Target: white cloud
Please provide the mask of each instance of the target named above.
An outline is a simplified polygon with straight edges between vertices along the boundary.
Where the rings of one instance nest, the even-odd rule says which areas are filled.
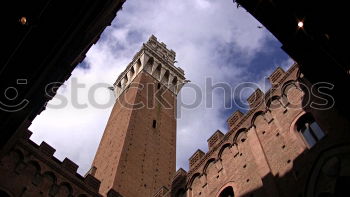
[[[85,60],[90,66],[89,70],[78,68],[73,72],[72,77],[77,79],[81,83],[86,84],[86,88],[79,89],[79,103],[87,103],[88,92],[95,83],[104,83],[113,84],[115,80],[149,36],[153,34],[161,41],[167,44],[168,48],[173,49],[177,54],[178,65],[185,69],[186,77],[199,86],[203,88],[206,77],[212,77],[214,82],[221,80],[233,85],[245,79],[243,73],[247,72],[245,67],[239,67],[237,63],[248,64],[256,53],[264,49],[266,40],[270,35],[263,29],[257,29],[259,23],[242,8],[237,9],[231,0],[217,0],[213,1],[205,0],[188,1],[178,0],[152,0],[148,1],[134,0],[128,0],[125,4],[123,10],[119,12],[111,27],[107,28],[99,42],[90,49]],[[39,144],[43,139],[57,149],[57,157],[61,159],[67,156],[80,165],[79,173],[84,173],[89,169],[100,139],[107,121],[111,108],[103,109],[97,109],[90,105],[85,109],[77,109],[70,105],[62,109],[48,109],[35,119],[30,129],[33,131],[32,139]],[[199,148],[206,150],[206,140],[217,128],[226,133],[224,125],[227,117],[222,117],[223,100],[218,92],[214,92],[214,104],[212,109],[207,109],[203,103],[197,109],[181,110],[181,117],[178,121],[177,150],[177,166],[187,168],[187,159]],[[71,78],[66,82],[67,88],[60,88],[60,93],[71,99]],[[100,102],[108,100],[109,93],[107,89],[100,88],[98,93]],[[193,95],[188,91],[184,90],[183,94],[184,100],[190,100]],[[238,53],[239,57],[232,57],[233,53]],[[226,50],[229,45],[232,50]]]

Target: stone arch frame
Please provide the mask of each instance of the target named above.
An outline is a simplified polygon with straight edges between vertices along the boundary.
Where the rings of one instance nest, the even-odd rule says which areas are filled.
[[[216,159],[215,158],[212,158],[208,159],[203,168],[202,174],[208,175],[207,174],[207,169],[210,163],[214,162],[215,164]]]
[[[252,127],[256,127],[255,122],[256,118],[261,115],[262,115],[265,121],[267,122],[267,121],[264,115],[265,115],[265,112],[260,110],[261,111],[258,111],[255,113],[254,114],[252,117],[251,121],[251,125]]]
[[[27,166],[28,164],[32,164],[36,169],[36,173],[38,174],[41,174],[41,167],[38,161],[34,160],[30,160],[26,162]]]
[[[134,67],[133,65],[136,74],[139,72],[142,66],[142,62],[141,62],[140,58],[135,62]]]
[[[64,181],[62,182],[58,185],[58,188],[63,187],[67,187],[68,189],[69,195],[72,195],[73,193],[73,188],[70,183]]]
[[[161,71],[162,67],[161,63],[158,63],[158,66],[157,64],[152,74],[157,80],[160,80],[161,75]]]
[[[53,177],[53,183],[56,184],[57,184],[57,179],[58,181],[57,177],[54,172],[50,171],[47,171],[43,173],[42,176],[42,177],[47,176],[51,177],[52,179]]]
[[[285,92],[288,86],[293,86],[297,88],[298,90],[299,88],[296,84],[297,81],[295,80],[288,80],[290,81],[285,81],[287,82],[283,83],[281,90],[281,96],[284,97],[282,96],[287,96]]]
[[[241,128],[238,130],[237,131],[233,139],[233,143],[239,144],[238,143],[238,141],[237,141],[240,136],[241,135],[247,132],[249,130],[246,128]]]
[[[228,182],[220,188],[216,194],[215,193],[215,197],[219,197],[220,193],[225,189],[228,187],[232,187],[234,192],[235,190],[234,191],[235,186],[233,181],[230,181]]]
[[[307,113],[309,113],[305,111],[301,111],[294,119],[291,123],[290,125],[289,132],[295,135],[292,135],[299,140],[297,141],[299,142],[303,142],[299,144],[301,148],[300,153],[306,149],[308,148],[308,146],[301,135],[300,134],[297,130],[296,128],[296,124],[299,119]]]
[[[177,88],[178,84],[177,85],[178,81],[178,79],[175,75],[174,77],[169,85],[170,85],[170,89],[174,91],[175,92],[177,92]]]
[[[152,74],[152,69],[153,65],[155,62],[153,57],[152,56],[150,57],[149,58],[145,64],[144,68],[146,71],[147,72],[150,74]]]
[[[134,78],[135,74],[137,74],[136,70],[135,70],[134,66],[131,66],[130,70],[127,72],[130,72],[130,81]]]
[[[276,95],[273,96],[266,101],[266,106],[267,110],[271,111],[271,105],[273,101],[277,100],[280,104],[281,106],[285,108],[285,105],[282,103],[281,98],[280,96]]]
[[[324,150],[320,152],[316,159],[314,161],[312,165],[311,170],[308,175],[304,189],[304,196],[307,197],[315,197],[317,193],[316,188],[317,184],[319,180],[319,176],[322,171],[324,164],[332,158],[337,156],[338,155],[344,154],[349,156],[350,154],[350,145],[345,144],[338,144],[340,145],[333,146]]]
[[[196,173],[194,173],[188,181],[186,185],[187,185],[187,188],[192,189],[192,185],[194,180],[198,177],[200,177],[201,174],[198,172]]]
[[[19,161],[23,161],[24,159],[24,154],[22,150],[17,148],[16,148],[9,152],[9,153],[13,152],[18,154],[19,156]]]
[[[162,77],[161,82],[164,84],[168,85],[170,76],[170,71],[166,69],[166,70],[163,76]]]
[[[1,159],[3,159],[8,156],[9,156],[10,158],[11,154],[15,153],[13,154],[17,154],[18,158],[18,160],[16,162],[14,168],[17,164],[18,166],[18,163],[26,161],[25,160],[24,154],[22,150],[17,148],[15,148],[6,153],[4,157]]]
[[[283,102],[285,105],[289,105],[290,103],[288,99],[288,97],[286,91],[287,91],[289,87],[293,86],[297,89],[301,91],[302,91],[301,87],[298,87],[297,83],[299,82],[296,80],[290,80],[286,82],[282,85],[281,90],[281,98]]]
[[[304,121],[302,122],[309,121],[313,121],[317,123],[318,126],[318,123],[315,118],[315,117],[312,112],[308,111],[304,111],[304,113],[301,112],[293,121],[291,125],[290,130],[293,130],[296,135],[298,135],[301,140],[304,144],[306,148],[310,149],[311,148],[310,146],[303,135],[299,131],[297,127],[299,123],[299,121]],[[317,140],[315,139],[316,140],[316,144],[319,140],[325,136],[327,136],[327,131],[320,127],[320,128],[323,133],[323,137]],[[317,138],[319,137],[313,136],[315,138]],[[315,135],[314,133],[313,135]]]
[[[225,143],[225,144],[221,146],[218,152],[218,156],[217,156],[220,161],[222,158],[221,159],[223,151],[227,148],[233,147],[232,146],[232,144],[230,143]]]

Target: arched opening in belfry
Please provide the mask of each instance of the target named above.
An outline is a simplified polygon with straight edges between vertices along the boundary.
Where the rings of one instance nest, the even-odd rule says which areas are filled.
[[[170,74],[168,70],[167,69],[162,79],[161,80],[163,84],[168,84]]]
[[[175,91],[176,93],[177,88],[177,84],[178,80],[177,77],[173,77],[175,78],[172,80],[171,86],[171,90]]]
[[[151,57],[150,58],[147,62],[144,67],[146,71],[146,72],[151,73],[152,73],[152,67],[154,63],[154,59],[155,58]]]
[[[135,72],[138,73],[141,67],[141,63],[140,59],[138,59],[135,65]]]
[[[130,79],[132,79],[135,73],[135,71],[134,67],[131,67],[130,72]]]
[[[159,64],[155,70],[153,74],[155,78],[159,80],[160,78],[161,69],[161,65]]]
[[[223,190],[221,192],[218,197],[234,197],[234,193],[233,188],[232,186],[229,186],[227,187]]]

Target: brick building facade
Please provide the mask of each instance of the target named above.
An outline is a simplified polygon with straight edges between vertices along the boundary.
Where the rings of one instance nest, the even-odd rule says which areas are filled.
[[[31,132],[24,129],[21,137],[17,137],[15,144],[0,161],[0,196],[75,196],[137,197],[141,196],[166,197],[218,197],[249,196],[321,197],[342,196],[350,182],[350,150],[349,121],[328,104],[324,105],[326,100],[332,101],[327,88],[320,88],[319,84],[310,84],[295,64],[286,72],[279,67],[268,77],[273,87],[265,93],[258,88],[247,100],[251,109],[247,112],[236,111],[227,120],[229,130],[224,134],[218,130],[208,140],[209,151],[205,153],[198,149],[189,160],[189,172],[182,169],[175,172],[176,118],[176,95],[186,81],[183,70],[174,66],[175,52],[167,49],[164,43],[159,43],[153,35],[134,57],[132,61],[118,78],[114,86],[117,101],[112,111],[90,171],[84,177],[76,173],[78,166],[68,159],[61,162],[53,157],[54,149],[44,142],[39,146],[29,140]]]
[[[234,112],[227,120],[229,130],[225,135],[220,131],[216,131],[208,140],[209,151],[205,153],[199,149],[189,159],[190,168],[188,172],[182,169],[178,170],[173,180],[172,187],[165,196],[185,197],[230,197],[237,196],[258,197],[273,196],[296,197],[302,196],[319,197],[336,197],[345,196],[346,189],[350,184],[350,167],[349,124],[346,118],[341,116],[332,106],[335,102],[325,88],[320,88],[322,84],[311,84],[298,69],[298,65],[294,64],[287,72],[280,68],[276,69],[269,78],[272,88],[265,93],[258,89],[247,99],[251,109],[245,114],[240,111]]]

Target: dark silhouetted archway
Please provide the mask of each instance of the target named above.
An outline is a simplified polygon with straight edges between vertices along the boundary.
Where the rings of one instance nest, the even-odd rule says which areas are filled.
[[[226,187],[219,195],[219,197],[234,197],[234,192],[232,187],[230,186]]]

